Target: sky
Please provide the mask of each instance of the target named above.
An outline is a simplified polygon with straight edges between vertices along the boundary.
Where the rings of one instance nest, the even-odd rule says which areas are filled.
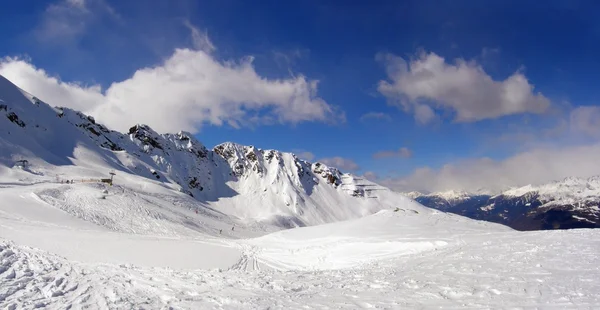
[[[600,174],[600,59],[600,5],[592,1],[464,1],[460,0],[384,1],[249,1],[237,0],[203,1],[22,0],[5,2],[0,13],[0,74],[51,105],[70,107],[91,115],[112,129],[123,131],[138,123],[148,124],[159,133],[189,131],[209,148],[226,141],[289,152],[311,161],[319,161],[401,191],[489,190],[495,192],[514,186],[543,183],[571,176],[586,177]]]

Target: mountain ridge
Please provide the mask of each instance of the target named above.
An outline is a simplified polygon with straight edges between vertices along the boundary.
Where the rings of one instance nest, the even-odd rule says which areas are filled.
[[[585,228],[600,228],[600,176],[593,176],[588,178],[570,177],[538,185],[527,185],[520,187],[514,187],[494,195],[469,194],[465,192],[455,193],[451,196],[448,192],[424,194],[413,192],[409,193],[411,197],[425,206],[469,217],[474,219],[491,221],[507,225],[513,228],[521,230],[554,229]]]
[[[383,208],[393,208],[411,200],[372,182],[318,162],[312,163],[298,158],[295,154],[246,146],[232,142],[224,142],[210,149],[188,132],[159,134],[148,125],[136,124],[125,133],[112,130],[96,122],[94,118],[69,108],[51,106],[19,88],[4,78],[0,76],[0,108],[7,117],[0,117],[0,130],[7,132],[0,140],[0,164],[13,169],[17,161],[25,159],[36,171],[30,171],[47,178],[91,179],[105,177],[111,171],[143,177],[162,186],[184,193],[201,202],[217,206],[225,213],[240,219],[255,219],[261,221],[272,221],[284,227],[303,226],[356,218],[377,212]],[[54,167],[72,164],[81,168],[81,175],[60,176],[53,172]]]

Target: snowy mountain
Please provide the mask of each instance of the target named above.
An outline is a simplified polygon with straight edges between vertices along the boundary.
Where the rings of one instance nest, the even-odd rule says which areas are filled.
[[[67,108],[54,108],[20,89],[4,78],[0,78],[0,112],[6,115],[0,119],[0,165],[12,170],[21,160],[26,160],[28,171],[46,181],[82,180],[108,178],[109,171],[116,171],[115,183],[119,184],[125,177],[140,176],[155,184],[184,193],[209,206],[235,218],[261,221],[281,227],[306,226],[361,217],[378,211],[384,208],[391,208],[406,199],[368,180],[347,174],[321,163],[310,163],[300,159],[293,154],[230,143],[223,143],[210,150],[188,133],[159,134],[146,125],[134,125],[124,134],[109,129],[98,123],[91,117]],[[58,171],[65,166],[75,166],[79,169],[69,175]]]
[[[424,205],[433,208],[466,216],[471,218],[490,221],[507,225],[516,229],[525,230],[551,229],[588,228],[600,228],[600,177],[596,176],[588,179],[570,177],[562,180],[536,186],[530,185],[509,189],[497,195],[483,195],[463,193],[452,193],[412,194],[412,198]]]
[[[450,191],[433,193],[431,194],[424,194],[417,192],[413,192],[405,193],[406,196],[419,201],[423,204],[436,209],[440,210],[445,211],[455,205],[470,199],[471,195],[466,192],[460,191],[454,191]]]

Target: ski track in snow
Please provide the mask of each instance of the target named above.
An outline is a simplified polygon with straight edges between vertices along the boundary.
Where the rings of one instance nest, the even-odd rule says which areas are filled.
[[[492,234],[468,237],[463,245],[415,255],[375,262],[366,268],[312,271],[289,270],[285,271],[262,270],[257,267],[227,270],[206,270],[186,271],[158,268],[142,268],[129,265],[88,264],[69,262],[62,258],[41,251],[4,242],[0,243],[0,302],[8,308],[30,308],[44,306],[50,309],[79,308],[89,306],[93,308],[218,308],[235,309],[264,308],[348,309],[367,308],[406,308],[439,307],[481,309],[491,307],[541,308],[548,309],[583,308],[594,309],[600,302],[597,292],[600,287],[597,280],[600,275],[597,265],[598,242],[593,243],[596,247],[582,250],[580,246],[596,236],[592,231],[568,232],[571,242],[564,242],[554,234],[536,233],[524,243],[521,233],[511,233],[506,236]],[[577,266],[593,266],[593,269],[583,270]],[[575,266],[565,262],[578,262]]]

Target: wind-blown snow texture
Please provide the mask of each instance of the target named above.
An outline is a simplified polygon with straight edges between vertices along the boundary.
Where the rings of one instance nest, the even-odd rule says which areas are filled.
[[[159,134],[147,126],[137,124],[126,135],[110,130],[79,112],[48,106],[0,77],[0,307],[10,309],[27,308],[188,309],[405,308],[458,307],[471,309],[517,307],[593,308],[599,304],[600,274],[598,267],[599,234],[594,230],[521,233],[497,224],[473,220],[423,207],[413,200],[368,181],[319,163],[305,162],[288,153],[226,143],[209,150],[187,133]],[[101,182],[112,169],[116,172],[114,185]]]

